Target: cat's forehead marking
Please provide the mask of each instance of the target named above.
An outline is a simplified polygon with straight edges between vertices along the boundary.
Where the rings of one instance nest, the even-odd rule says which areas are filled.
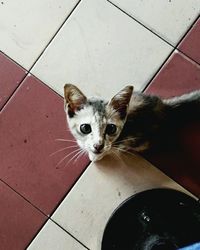
[[[90,98],[88,101],[88,106],[92,106],[94,113],[98,113],[101,116],[105,114],[105,110],[106,102],[103,100],[96,98],[92,97],[94,98]]]

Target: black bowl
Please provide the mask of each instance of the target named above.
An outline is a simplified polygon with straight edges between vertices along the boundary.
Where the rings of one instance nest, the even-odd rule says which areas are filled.
[[[129,198],[118,207],[111,216],[105,228],[102,243],[102,250],[174,250],[200,241],[200,206],[198,201],[181,192],[170,189],[152,189],[137,194]]]

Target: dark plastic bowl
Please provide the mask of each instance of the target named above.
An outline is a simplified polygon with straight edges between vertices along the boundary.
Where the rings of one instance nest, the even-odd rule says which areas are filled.
[[[200,207],[199,202],[184,193],[170,189],[152,189],[137,194],[129,198],[118,207],[111,216],[105,228],[102,243],[102,250],[174,250],[200,241]]]

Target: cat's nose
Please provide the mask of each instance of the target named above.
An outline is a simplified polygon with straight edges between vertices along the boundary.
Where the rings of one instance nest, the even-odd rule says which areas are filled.
[[[101,144],[94,144],[93,146],[95,150],[95,153],[100,153],[103,148],[104,148],[104,144],[103,143]]]

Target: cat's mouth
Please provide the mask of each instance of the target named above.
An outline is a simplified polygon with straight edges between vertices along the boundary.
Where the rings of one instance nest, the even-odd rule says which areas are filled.
[[[97,152],[99,153],[91,151],[89,152],[88,153],[89,159],[94,162],[101,160],[105,155],[105,152]]]

